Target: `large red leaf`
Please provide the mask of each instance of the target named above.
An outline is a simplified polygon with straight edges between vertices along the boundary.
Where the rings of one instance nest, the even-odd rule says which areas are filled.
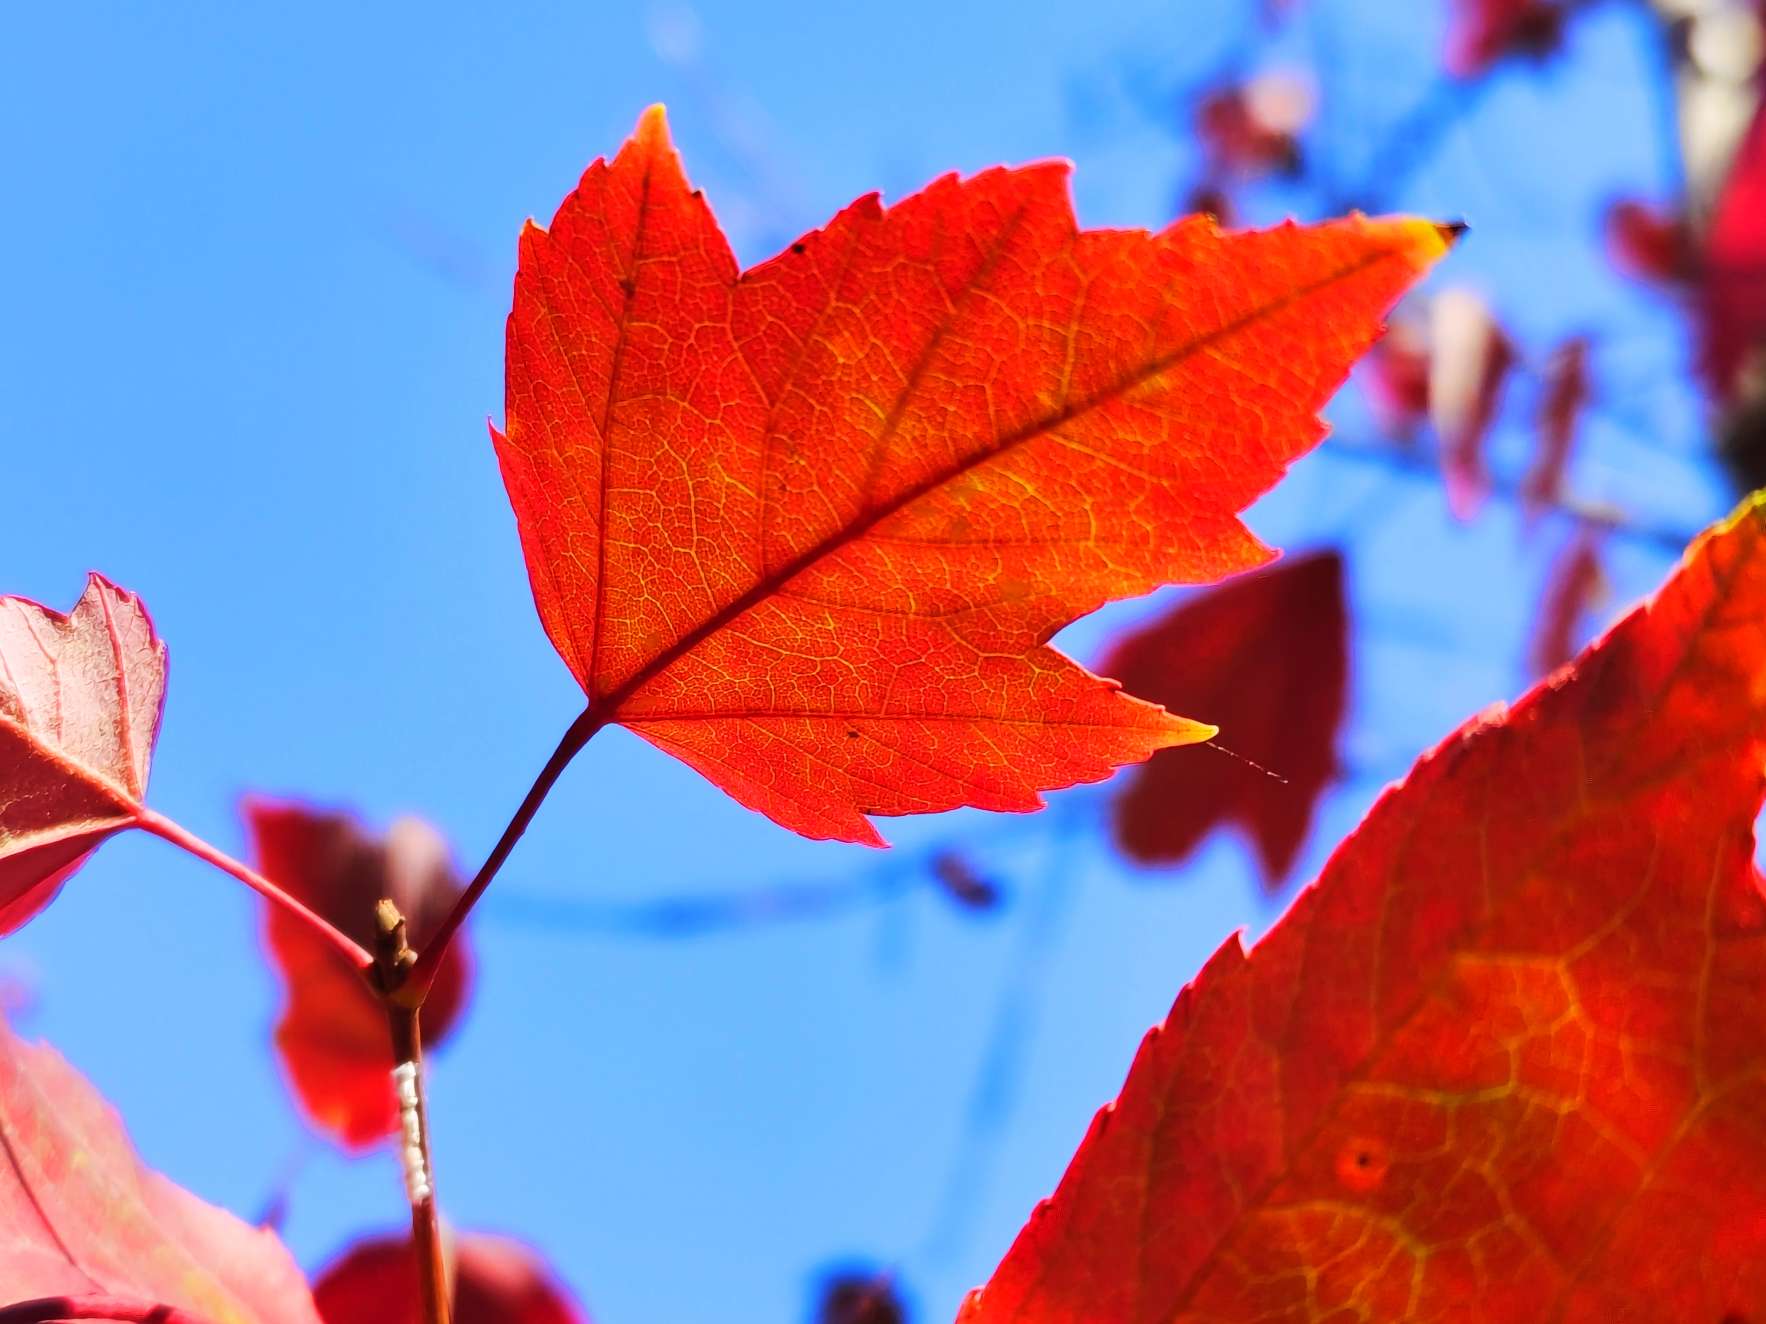
[[[586,1324],[587,1318],[532,1250],[502,1238],[468,1234],[453,1243],[451,1272],[454,1285],[453,1324]],[[383,1238],[358,1243],[321,1274],[313,1290],[323,1324],[423,1324],[409,1238]]]
[[[313,1123],[352,1150],[369,1146],[398,1130],[398,1107],[390,1075],[393,1066],[386,1010],[335,946],[280,906],[265,907],[266,943],[287,985],[287,1000],[276,1030],[276,1044],[298,1100]],[[261,872],[370,951],[375,943],[374,907],[382,897],[393,900],[407,920],[409,941],[418,949],[449,913],[462,889],[443,840],[429,825],[409,818],[396,823],[383,840],[371,838],[350,815],[255,798],[244,806]],[[471,964],[462,934],[445,951],[422,1015],[425,1045],[432,1048],[443,1043],[465,1005]]]
[[[1766,497],[1700,541],[1669,585],[1549,684],[1466,725],[1387,794],[1275,929],[1248,954],[1230,939],[1141,1046],[1119,1100],[1099,1114],[1054,1197],[1036,1212],[988,1286],[964,1306],[962,1324],[1365,1320],[1679,1324],[1757,1319],[1766,1311],[1766,900],[1752,856],[1766,748]]]
[[[0,597],[0,813],[0,934],[17,928],[48,903],[65,880],[103,839],[139,818],[163,701],[167,654],[139,600],[94,573],[74,610],[65,616],[19,597]]]
[[[1381,313],[1443,251],[1450,234],[1425,221],[1361,219],[1229,236],[1197,217],[1159,233],[1076,230],[1062,163],[947,177],[888,209],[868,195],[761,267],[741,273],[705,202],[688,185],[657,108],[612,162],[595,162],[546,230],[525,229],[508,331],[507,434],[494,436],[543,623],[601,722],[619,722],[695,767],[741,801],[806,836],[879,843],[864,814],[1037,807],[1039,790],[1098,778],[1161,747],[1205,738],[1208,729],[1126,697],[1042,643],[1060,626],[1110,599],[1253,567],[1270,555],[1235,516],[1323,434],[1315,413],[1374,335]]]
[[[1115,805],[1116,840],[1131,858],[1143,863],[1172,863],[1188,855],[1213,827],[1237,820],[1258,850],[1266,883],[1273,885],[1288,875],[1319,797],[1337,770],[1336,742],[1347,701],[1348,610],[1340,555],[1327,551],[1288,559],[1190,600],[1115,645],[1100,667],[1135,695],[1198,715],[1221,728],[1220,744],[1250,763],[1206,747],[1162,750],[1132,777]]]
[[[95,1090],[50,1048],[24,1044],[0,1022],[0,1306],[48,1297],[111,1298],[182,1310],[210,1324],[319,1324],[305,1281],[277,1238],[197,1199],[139,1162],[117,1117]],[[217,1130],[227,1144],[247,1143],[228,1120]]]

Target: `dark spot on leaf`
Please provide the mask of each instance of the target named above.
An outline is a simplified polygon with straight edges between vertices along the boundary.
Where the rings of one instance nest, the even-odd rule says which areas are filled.
[[[627,276],[620,279],[619,284],[622,290],[627,297],[631,297],[635,292],[636,283],[635,278]]]
[[[790,251],[794,254],[803,254],[806,250],[806,246],[802,241],[792,243]]]
[[[847,739],[854,739],[858,738],[860,734],[858,730],[849,728],[846,733]]]

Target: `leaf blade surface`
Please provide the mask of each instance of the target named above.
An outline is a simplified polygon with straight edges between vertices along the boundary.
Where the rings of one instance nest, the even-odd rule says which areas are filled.
[[[1119,1100],[1099,1114],[1054,1197],[1037,1211],[989,1284],[964,1305],[961,1324],[1291,1319],[1657,1321],[1756,1317],[1766,1297],[1766,902],[1752,857],[1766,749],[1766,504],[1759,497],[1697,543],[1658,597],[1620,622],[1569,671],[1465,726],[1386,793],[1308,891],[1250,955],[1229,940],[1142,1044]]]
[[[115,1113],[86,1081],[47,1045],[27,1045],[0,1023],[0,1304],[56,1296],[112,1295],[177,1307],[213,1324],[320,1324],[303,1279],[278,1238],[204,1202],[140,1164]]]
[[[1035,809],[1041,790],[1097,779],[1164,746],[1205,738],[1209,729],[1129,698],[1044,644],[1054,630],[1107,601],[1169,583],[1210,581],[1268,558],[1236,514],[1323,435],[1315,413],[1374,335],[1382,312],[1445,249],[1447,234],[1427,222],[1363,220],[1229,236],[1196,219],[1159,233],[1078,230],[1059,163],[947,177],[890,208],[867,196],[766,264],[742,273],[653,110],[614,160],[595,162],[547,229],[525,229],[508,336],[507,431],[493,434],[544,627],[596,710],[687,762],[744,803],[805,836],[880,843],[866,817],[954,808]]]
[[[142,810],[151,755],[163,705],[166,652],[138,598],[93,573],[75,609],[64,615],[20,597],[0,597],[0,798],[0,933],[13,931],[46,906],[65,881],[106,837],[135,823]]]

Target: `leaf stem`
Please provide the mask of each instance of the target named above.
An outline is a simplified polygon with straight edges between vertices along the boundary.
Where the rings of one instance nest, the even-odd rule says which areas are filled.
[[[154,810],[143,808],[136,819],[137,827],[165,840],[243,882],[271,902],[307,924],[359,969],[365,971],[373,965],[373,959],[364,948],[314,911],[261,874]]]
[[[492,851],[454,907],[424,947],[404,984],[411,992],[403,999],[420,1004],[434,978],[450,941],[512,851],[566,767],[607,721],[597,710],[585,709],[567,730],[535,780]]]

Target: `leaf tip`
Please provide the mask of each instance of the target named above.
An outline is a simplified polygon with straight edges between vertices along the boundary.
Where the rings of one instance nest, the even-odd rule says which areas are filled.
[[[1160,748],[1212,742],[1221,730],[1218,726],[1173,714],[1167,714],[1168,721],[1162,734],[1164,738]]]
[[[634,138],[640,144],[649,148],[667,148],[671,145],[665,104],[657,102],[646,108],[640,116]]]

